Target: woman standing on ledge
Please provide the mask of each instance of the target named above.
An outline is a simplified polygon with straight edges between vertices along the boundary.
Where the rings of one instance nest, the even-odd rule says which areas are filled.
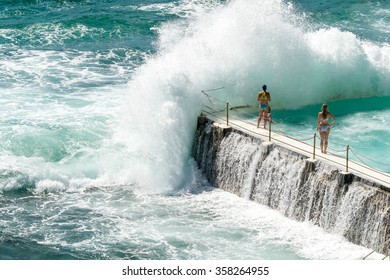
[[[327,104],[323,104],[322,107],[322,111],[318,113],[318,117],[317,128],[320,134],[320,142],[321,152],[326,154],[327,153],[328,141],[328,137],[330,132],[330,128],[335,122],[336,121],[333,115],[329,112],[328,113],[328,108]],[[329,118],[331,117],[332,121],[329,125]]]
[[[257,128],[259,128],[260,124],[262,118],[264,118],[264,128],[266,128],[267,119],[268,119],[269,108],[269,103],[271,100],[270,93],[266,91],[267,87],[268,86],[264,85],[262,87],[263,91],[259,92],[258,95],[257,99],[259,103],[259,115],[257,123]]]

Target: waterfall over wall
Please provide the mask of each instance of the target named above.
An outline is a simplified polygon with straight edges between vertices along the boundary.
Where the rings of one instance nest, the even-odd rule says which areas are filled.
[[[341,173],[337,168],[321,161],[311,162],[305,156],[273,143],[267,142],[231,128],[223,128],[210,122],[205,117],[199,117],[193,149],[193,155],[197,162],[200,169],[214,186],[270,207],[297,221],[309,221],[325,229],[326,231],[341,235],[353,243],[373,249],[381,253],[388,254],[390,250],[390,245],[384,242],[390,238],[390,193],[376,184],[355,175]]]

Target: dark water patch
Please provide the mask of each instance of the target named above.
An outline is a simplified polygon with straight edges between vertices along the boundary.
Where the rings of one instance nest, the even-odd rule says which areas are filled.
[[[0,7],[0,22],[2,27],[8,29],[8,36],[0,37],[0,43],[11,43],[21,47],[52,49],[70,49],[87,50],[110,49],[114,47],[131,48],[143,50],[153,49],[152,43],[157,33],[153,28],[168,20],[174,19],[178,16],[167,14],[162,14],[157,11],[152,11],[136,9],[137,4],[147,4],[147,1],[131,1],[131,9],[128,1],[124,1],[39,1],[13,3]],[[46,37],[51,37],[48,41]],[[170,1],[162,1],[165,3]]]
[[[0,238],[0,259],[3,260],[67,260],[80,259],[73,254],[68,250],[60,246],[56,246],[40,244],[36,241],[32,241],[30,238],[26,239],[18,237],[2,236]]]
[[[309,16],[314,26],[325,27],[336,27],[344,31],[352,32],[362,38],[374,41],[383,42],[389,42],[388,29],[379,30],[376,25],[380,20],[385,24],[390,22],[390,18],[387,13],[381,11],[387,11],[390,7],[390,1],[361,1],[347,0],[341,1],[337,0],[325,1],[299,0],[294,0],[293,2],[299,10]]]

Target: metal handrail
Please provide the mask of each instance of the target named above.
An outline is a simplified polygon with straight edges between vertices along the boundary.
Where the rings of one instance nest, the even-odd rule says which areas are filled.
[[[348,144],[345,152],[346,152],[345,171],[350,173],[350,169],[363,173],[350,166],[349,162],[351,162],[349,158],[349,151],[352,150]],[[373,168],[363,162],[363,165],[358,162],[352,162],[359,166],[363,166],[368,169],[374,170],[379,173],[383,176],[390,178],[390,174],[386,172]],[[271,129],[271,122],[270,122],[268,135],[268,139],[270,142],[272,138],[271,134],[279,134],[294,140],[296,141],[303,142],[298,139],[289,136],[285,134],[276,132]],[[226,125],[229,126],[229,109],[238,109],[243,106],[234,106],[228,102],[226,102]],[[201,92],[206,95],[211,104],[211,98],[221,103],[226,101],[214,97],[210,95],[204,91]],[[313,156],[313,160],[316,157],[315,150],[316,149],[315,137],[314,136]],[[362,173],[365,175],[385,183],[390,183],[377,178],[372,176],[369,174]],[[207,108],[214,111],[214,117],[217,112],[225,111],[221,110],[216,111],[210,107],[203,105]],[[340,156],[331,154],[338,157]],[[311,139],[311,136],[309,139],[305,139],[307,140]],[[318,157],[322,157],[319,154]],[[221,87],[217,90],[222,89]],[[271,121],[274,122],[274,120]],[[338,151],[341,152],[343,151]]]
[[[382,172],[367,165],[363,165],[358,162],[352,161],[349,158],[349,152],[350,150],[355,154],[348,144],[345,151],[345,170],[347,173],[351,170],[357,171],[359,173],[367,176],[377,181],[385,183],[390,184],[387,179],[383,179],[373,176],[373,174],[368,174],[361,170],[357,170],[355,166],[350,166],[350,162],[357,166],[365,167],[365,169],[374,171],[380,175],[390,178],[390,174]],[[270,141],[273,139],[279,142],[287,145],[307,153],[307,151],[291,143],[288,143],[279,139],[272,137],[272,134],[279,135],[292,139],[303,144],[310,145],[310,144],[289,136],[285,134],[274,131],[272,131],[272,124],[273,120],[269,119],[268,140]],[[221,114],[223,110],[216,111],[214,109],[204,105],[204,106],[212,111],[210,112],[203,110],[206,114],[209,114],[213,116],[217,119],[222,121]],[[230,105],[230,109],[238,109],[242,106],[234,106],[227,102],[226,103],[226,125],[229,126],[229,107]],[[249,129],[248,128],[234,122],[234,119],[231,123],[240,128],[244,130],[261,136],[266,138],[266,135],[260,133]],[[313,161],[316,157],[316,140],[317,136],[314,132],[313,141]],[[339,166],[341,162],[338,162],[334,159],[321,155],[317,155],[318,157],[326,159],[329,161],[334,163]],[[376,251],[374,250],[362,259],[364,260]],[[390,258],[390,252],[387,252],[386,256],[382,259]],[[253,122],[242,120],[242,122],[254,125]],[[390,242],[390,238],[383,245],[385,248]],[[340,159],[344,157],[334,154],[331,155]],[[211,96],[205,93],[210,101]],[[224,102],[221,100],[215,99],[220,102]],[[237,119],[238,120],[242,119],[239,116]],[[311,138],[304,140],[305,141],[310,140]]]

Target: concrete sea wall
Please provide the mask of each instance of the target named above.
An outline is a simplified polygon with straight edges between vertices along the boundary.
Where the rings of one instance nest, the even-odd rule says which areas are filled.
[[[319,161],[312,161],[305,156],[274,143],[268,142],[230,127],[227,128],[212,122],[203,117],[199,117],[198,126],[194,140],[193,155],[200,169],[214,186],[270,207],[297,221],[308,221],[323,228],[327,231],[344,236],[349,241],[372,249],[383,254],[390,254],[390,244],[385,242],[390,239],[390,192],[378,184],[353,174],[346,174],[329,164]]]

